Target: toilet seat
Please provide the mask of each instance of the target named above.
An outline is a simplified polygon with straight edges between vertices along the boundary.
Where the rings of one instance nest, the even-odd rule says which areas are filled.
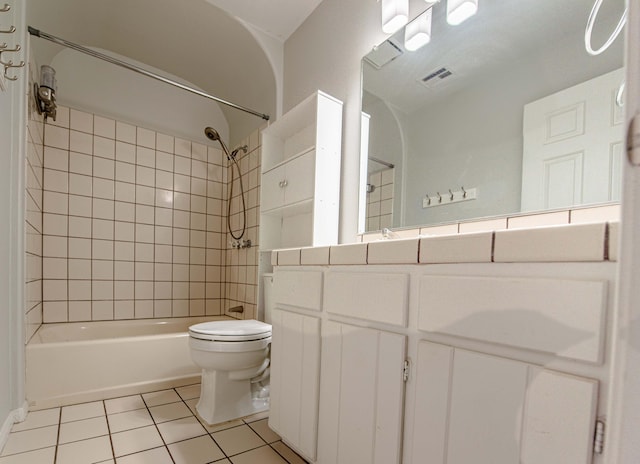
[[[226,320],[201,323],[189,327],[189,336],[201,340],[224,342],[238,342],[260,340],[270,338],[272,334],[272,330],[271,325],[255,320]]]

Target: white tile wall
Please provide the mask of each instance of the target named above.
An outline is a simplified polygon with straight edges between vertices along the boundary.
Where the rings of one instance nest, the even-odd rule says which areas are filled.
[[[226,249],[224,260],[226,273],[224,286],[225,296],[222,311],[238,305],[244,305],[244,313],[240,316],[246,319],[255,318],[258,298],[258,242],[260,187],[261,143],[260,131],[256,130],[238,145],[247,145],[247,153],[238,152],[237,160],[242,176],[246,207],[246,231],[242,239],[251,240],[252,247],[242,249],[235,249],[230,246],[234,239],[227,231],[226,217],[227,211],[227,201],[214,205],[206,205],[210,212],[223,215],[222,230],[226,232],[219,247]],[[217,198],[226,198],[231,175],[231,164],[223,167],[209,163],[207,173],[207,187],[212,195]],[[234,234],[238,236],[242,228],[242,205],[237,171],[235,171],[230,221]],[[206,160],[211,158],[222,159],[223,155],[219,147],[209,147],[206,151],[204,146],[199,145],[192,148],[198,155],[192,158],[192,168],[203,165]],[[206,293],[219,291],[216,287],[206,286]],[[231,316],[238,317],[237,312]],[[224,184],[224,190],[219,189]],[[209,208],[219,208],[214,210]]]
[[[25,205],[26,254],[25,291],[26,296],[25,313],[25,340],[28,341],[42,323],[43,319],[43,303],[42,299],[43,285],[43,274],[52,275],[60,275],[66,273],[65,260],[55,259],[43,260],[43,231],[53,231],[59,233],[66,233],[66,225],[48,216],[43,214],[43,183],[48,182],[52,183],[52,187],[58,190],[65,190],[65,181],[55,176],[46,177],[45,172],[57,166],[64,166],[67,162],[67,151],[51,149],[46,171],[44,167],[45,150],[43,145],[44,129],[44,122],[43,118],[30,103],[27,124],[27,138],[25,164]],[[29,70],[31,83],[32,63]],[[32,83],[28,88],[30,93],[33,87]],[[27,100],[32,103],[31,98]]]
[[[101,116],[62,107],[57,122],[47,121],[44,139],[44,168],[40,167],[40,184],[44,178],[44,192],[41,196],[42,212],[42,280],[32,286],[42,286],[42,318],[44,322],[123,319],[219,314],[223,305],[225,271],[223,206],[224,178],[208,176],[223,171],[223,156],[213,148],[209,158],[206,146]],[[34,172],[33,186],[39,185]],[[31,163],[37,166],[37,155]],[[32,152],[38,153],[34,142]]]
[[[370,231],[374,231],[392,227],[393,217],[393,203],[394,181],[395,168],[387,168],[380,171],[370,174],[368,178],[368,183],[374,187],[373,192],[367,193],[366,226],[366,230]]]

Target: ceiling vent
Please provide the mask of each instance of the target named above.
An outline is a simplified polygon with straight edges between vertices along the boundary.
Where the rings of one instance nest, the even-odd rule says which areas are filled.
[[[453,75],[452,71],[444,67],[442,67],[430,73],[426,76],[419,80],[425,87],[429,88],[433,88],[442,84],[445,80],[449,81]]]
[[[365,60],[375,68],[380,69],[384,66],[403,54],[403,51],[389,40],[387,40],[375,48],[370,53],[365,56]]]

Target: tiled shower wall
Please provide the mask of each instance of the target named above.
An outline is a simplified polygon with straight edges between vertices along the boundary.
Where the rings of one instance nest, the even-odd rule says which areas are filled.
[[[51,322],[215,315],[224,311],[225,209],[225,160],[219,149],[73,109],[59,108],[57,121],[47,121],[44,138],[43,277],[43,322]]]
[[[25,292],[26,296],[25,319],[25,340],[28,341],[41,324],[43,316],[42,289],[42,216],[43,194],[42,186],[43,182],[43,145],[44,121],[42,116],[37,113],[30,97],[28,103],[29,111],[27,125],[27,138],[25,164],[25,203],[26,207],[25,222],[26,241],[25,248],[26,253],[25,262]],[[31,84],[29,90],[33,89]]]
[[[394,182],[395,168],[389,168],[369,174],[368,183],[375,188],[371,193],[367,193],[367,205],[366,216],[367,224],[366,231],[374,231],[392,227],[393,219],[393,204]]]
[[[246,211],[246,230],[244,235],[240,240],[251,240],[251,247],[247,248],[234,249],[231,244],[234,240],[231,234],[227,234],[226,269],[226,285],[225,294],[226,298],[225,309],[240,305],[244,306],[244,313],[240,317],[246,319],[255,318],[257,314],[258,288],[258,240],[260,189],[261,143],[259,131],[256,131],[239,145],[247,145],[247,154],[239,151],[236,159],[240,168],[245,195]],[[233,187],[233,196],[231,204],[231,227],[236,237],[241,233],[243,220],[239,181],[237,171],[235,171]],[[227,169],[227,180],[231,182],[231,163]]]

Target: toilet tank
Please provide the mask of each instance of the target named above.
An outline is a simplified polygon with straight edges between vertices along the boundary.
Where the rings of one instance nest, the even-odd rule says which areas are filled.
[[[264,273],[263,276],[264,303],[264,322],[271,324],[271,318],[273,306],[273,273]]]

